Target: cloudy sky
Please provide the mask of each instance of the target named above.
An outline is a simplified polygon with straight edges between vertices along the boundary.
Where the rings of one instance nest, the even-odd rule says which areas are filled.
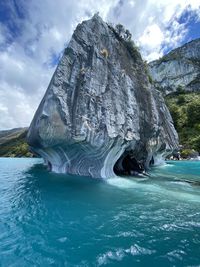
[[[77,24],[83,20],[90,18],[95,12],[99,12],[103,19],[114,24],[121,23],[131,31],[134,40],[140,48],[143,58],[149,61],[158,58],[172,49],[200,36],[200,0],[105,0],[81,0],[77,1],[73,0],[0,0],[0,129],[7,129],[17,127],[28,126],[41,99],[46,89],[64,48],[67,44]]]

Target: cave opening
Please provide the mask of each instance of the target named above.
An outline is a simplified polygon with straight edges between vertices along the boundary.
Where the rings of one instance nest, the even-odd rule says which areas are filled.
[[[114,166],[113,171],[114,169],[115,174],[119,176],[120,175],[125,176],[136,175],[144,172],[144,165],[137,160],[132,152],[133,151],[125,151],[117,161]]]

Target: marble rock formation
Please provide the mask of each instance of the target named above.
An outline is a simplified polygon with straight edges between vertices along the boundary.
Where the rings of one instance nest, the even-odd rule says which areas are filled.
[[[131,38],[131,34],[120,25],[115,28],[105,22],[96,14],[93,18],[78,25],[60,61],[30,126],[28,134],[28,142],[32,151],[42,156],[52,171],[60,173],[67,173],[87,176],[107,178],[122,174],[131,174],[149,167],[149,165],[173,151],[178,145],[178,138],[169,112],[161,95],[149,82],[146,67]]]
[[[152,78],[155,83],[155,86],[166,94],[172,93],[178,91],[184,90],[185,91],[200,91],[200,39],[196,39],[178,48],[173,50],[169,53],[158,60],[152,61],[154,62],[149,63],[149,71]]]

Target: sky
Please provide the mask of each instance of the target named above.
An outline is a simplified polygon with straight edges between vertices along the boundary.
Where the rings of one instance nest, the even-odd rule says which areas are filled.
[[[106,21],[114,24],[121,23],[132,33],[132,38],[140,49],[142,55],[145,60],[150,61],[158,58],[175,48],[187,42],[200,37],[200,0],[194,0],[100,0],[81,0],[77,1],[71,0],[0,0],[0,130],[28,126],[29,125],[40,102],[47,88],[53,73],[65,47],[66,47],[77,24],[84,20],[91,18],[94,13],[99,12],[100,16]]]

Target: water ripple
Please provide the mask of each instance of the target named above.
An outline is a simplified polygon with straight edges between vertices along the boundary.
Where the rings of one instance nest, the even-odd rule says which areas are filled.
[[[106,182],[93,180],[88,178],[60,175],[47,172],[38,159],[0,159],[0,256],[0,266],[4,267],[11,266],[19,267],[36,266],[100,266],[104,265],[123,266],[182,266],[183,261],[185,266],[198,266],[200,262],[199,256],[200,238],[200,213],[199,209],[200,195],[200,187],[177,181],[181,176],[180,172],[176,174],[176,164],[170,167],[158,168],[152,171],[152,179],[126,179],[122,178],[112,179]],[[194,173],[191,179],[197,179],[198,175]],[[189,174],[185,173],[183,177],[189,179]],[[197,163],[194,168],[198,169]]]

